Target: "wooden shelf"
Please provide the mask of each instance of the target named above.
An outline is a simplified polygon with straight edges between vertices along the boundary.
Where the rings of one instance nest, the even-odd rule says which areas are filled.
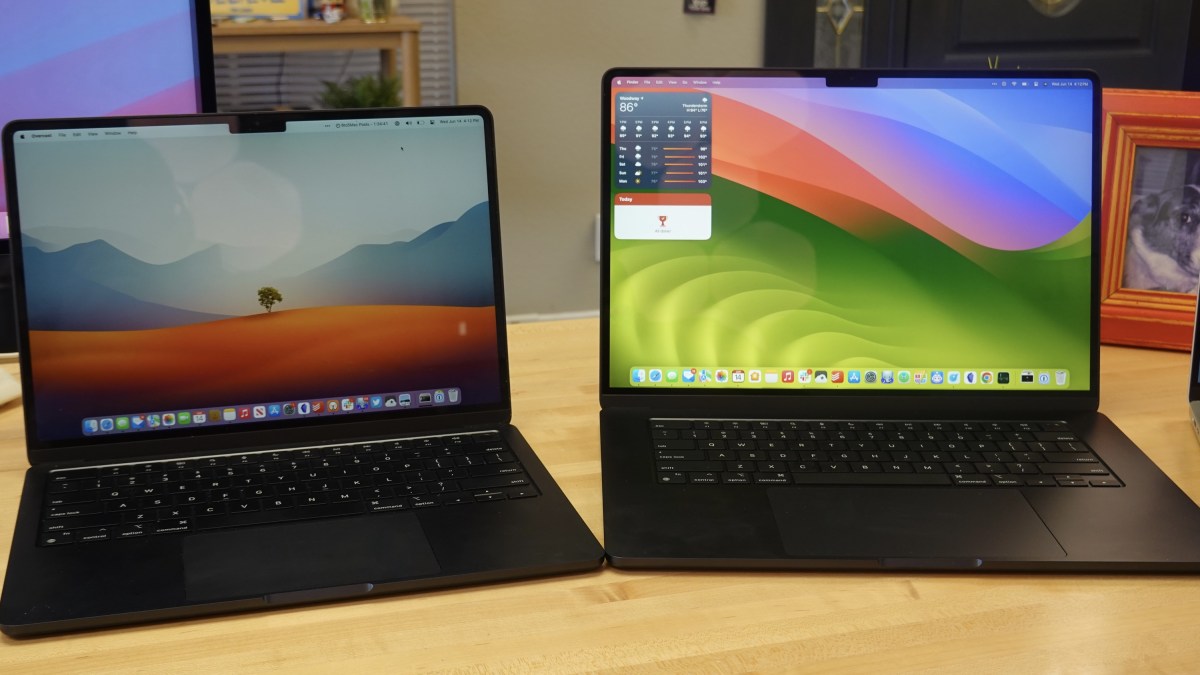
[[[393,15],[384,23],[364,23],[358,19],[348,19],[332,24],[313,19],[284,21],[259,21],[243,23],[224,21],[215,23],[212,30],[214,54],[256,53],[353,50],[360,49],[378,49],[380,53],[380,70],[384,75],[395,76],[397,72],[397,52],[400,52],[400,72],[402,104],[406,106],[420,106],[419,47],[420,22],[405,16]]]

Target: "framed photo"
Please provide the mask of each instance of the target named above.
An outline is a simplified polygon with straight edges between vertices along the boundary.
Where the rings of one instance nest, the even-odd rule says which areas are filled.
[[[290,19],[305,19],[307,15],[308,0],[210,0],[210,11],[213,19],[245,18]]]
[[[1200,93],[1109,89],[1103,92],[1103,113],[1100,337],[1104,343],[1182,350],[1191,350],[1197,288],[1200,283]]]

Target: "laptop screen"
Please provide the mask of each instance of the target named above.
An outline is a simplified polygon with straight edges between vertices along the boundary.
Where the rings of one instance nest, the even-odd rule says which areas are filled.
[[[41,441],[120,440],[220,429],[247,429],[353,419],[426,416],[507,405],[507,386],[497,321],[499,268],[493,244],[490,120],[475,108],[448,112],[358,113],[358,117],[199,117],[156,123],[28,123],[12,131],[23,294],[33,421]]]
[[[608,154],[605,159],[608,277],[604,288],[607,316],[607,386],[621,390],[724,390],[1088,391],[1092,350],[1092,232],[1097,84],[1086,77],[915,76],[885,76],[864,86],[829,86],[824,77],[765,72],[725,76],[685,72],[612,72],[606,77]]]

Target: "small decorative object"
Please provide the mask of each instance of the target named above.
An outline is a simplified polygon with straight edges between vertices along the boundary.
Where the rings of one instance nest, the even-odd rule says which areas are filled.
[[[358,10],[358,15],[363,23],[383,23],[387,22],[390,11],[391,0],[357,0]]]
[[[1101,340],[1109,343],[1182,350],[1191,348],[1197,286],[1200,281],[1200,93],[1107,89],[1103,92],[1103,158],[1101,304]]]
[[[715,8],[716,0],[684,0],[684,12],[696,14],[715,14]]]
[[[321,105],[327,108],[360,108],[393,107],[399,106],[401,85],[397,78],[380,75],[362,75],[341,83],[326,81],[322,82],[325,88],[318,98]]]
[[[345,9],[344,0],[321,0],[318,5],[318,16],[327,23],[336,23],[341,21],[345,15]]]

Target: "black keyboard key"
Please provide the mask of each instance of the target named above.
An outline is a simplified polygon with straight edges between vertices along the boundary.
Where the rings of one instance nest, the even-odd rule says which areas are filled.
[[[1072,432],[1068,430],[1061,430],[1059,431],[1050,431],[1034,432],[1032,435],[1034,440],[1044,442],[1071,442],[1079,440],[1077,436]]]
[[[149,529],[147,525],[143,524],[123,524],[116,525],[111,528],[113,539],[127,539],[139,537],[149,534]]]
[[[192,519],[179,519],[166,521],[156,522],[149,525],[150,534],[166,534],[190,531],[192,524]]]
[[[92,528],[77,530],[75,533],[75,540],[78,542],[87,542],[104,541],[109,539],[111,535],[111,529],[108,527],[101,527],[97,528]]]
[[[224,502],[220,502],[216,503],[208,503],[195,508],[193,513],[197,516],[203,516],[222,515],[227,512],[227,504]]]
[[[1086,463],[1099,463],[1099,458],[1089,451],[1084,452],[1049,452],[1043,453],[1044,461],[1055,463],[1073,462]]]
[[[68,492],[54,493],[47,496],[47,505],[53,507],[74,504],[93,502],[99,498],[96,490],[80,490]]]
[[[496,476],[464,479],[459,481],[460,487],[463,491],[485,490],[487,489],[526,485],[529,482],[524,474],[508,474]]]
[[[75,543],[75,535],[73,531],[63,531],[61,532],[51,532],[40,535],[39,540],[39,544],[43,546],[52,546],[70,544]]]
[[[70,531],[86,528],[115,525],[123,521],[120,513],[101,513],[89,515],[66,517],[43,521],[42,532],[59,531]]]
[[[156,520],[163,521],[167,520],[188,518],[192,516],[193,509],[189,507],[169,507],[158,510],[155,516]]]
[[[706,472],[721,471],[725,469],[725,463],[720,461],[659,461],[655,469],[660,472]]]
[[[52,520],[55,519],[79,516],[99,514],[105,512],[102,504],[98,502],[84,504],[74,504],[55,507],[50,508],[46,513],[45,517]]]
[[[1045,463],[1037,465],[1042,474],[1069,474],[1092,475],[1110,475],[1108,470],[1103,464],[1087,463]]]
[[[379,512],[394,511],[408,509],[411,504],[411,499],[404,497],[392,497],[388,498],[369,499],[366,504],[366,510],[369,512]]]
[[[1037,463],[1012,462],[1005,465],[1006,469],[1006,473],[1021,474],[1035,474],[1040,473]]]
[[[73,492],[83,489],[81,480],[77,478],[73,479],[69,479],[65,476],[55,476],[51,478],[48,490],[49,493],[53,494]]]

